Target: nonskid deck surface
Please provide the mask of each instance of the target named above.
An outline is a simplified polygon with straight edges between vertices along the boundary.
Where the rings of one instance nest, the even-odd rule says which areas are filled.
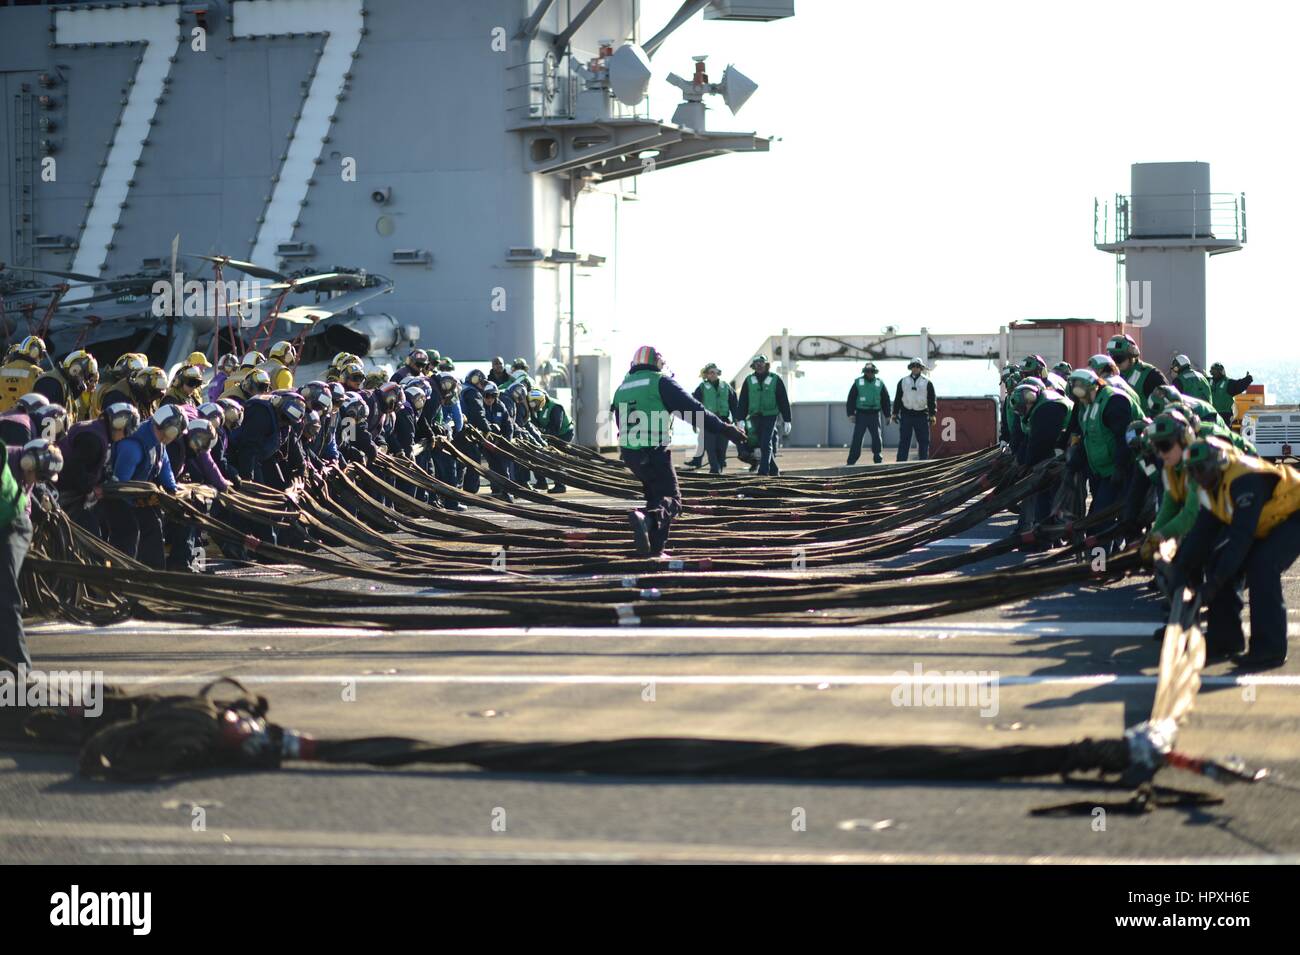
[[[1160,604],[1140,582],[1127,580],[925,622],[865,627],[648,628],[644,627],[462,629],[432,613],[425,631],[323,630],[311,619],[299,626],[225,629],[135,622],[98,630],[58,624],[31,628],[37,667],[102,670],[107,684],[191,691],[215,675],[233,675],[270,699],[273,720],[319,736],[405,735],[446,742],[480,739],[577,740],[635,736],[709,736],[796,742],[941,743],[989,746],[1115,736],[1148,713],[1155,685]],[[540,861],[1150,861],[1154,860],[1295,861],[1300,857],[1300,766],[1293,741],[1300,724],[1300,666],[1281,669],[1243,678],[1224,665],[1211,665],[1179,749],[1213,758],[1234,754],[1274,770],[1275,784],[1227,788],[1167,769],[1158,782],[1226,796],[1224,805],[1127,816],[1111,811],[1101,832],[1091,814],[1061,818],[1030,817],[1030,808],[1067,802],[1122,800],[1129,791],[1049,780],[1015,783],[833,783],[492,773],[458,768],[297,767],[270,773],[206,775],[169,783],[132,786],[80,781],[70,756],[0,750],[0,858],[15,862]],[[888,562],[897,567],[1007,534],[1007,517]],[[837,464],[839,452],[803,452],[795,460]],[[293,579],[300,570],[258,568],[237,572]],[[1300,608],[1300,583],[1286,579],[1287,597]],[[1016,554],[974,569],[1015,565]],[[362,581],[315,586],[376,587]]]

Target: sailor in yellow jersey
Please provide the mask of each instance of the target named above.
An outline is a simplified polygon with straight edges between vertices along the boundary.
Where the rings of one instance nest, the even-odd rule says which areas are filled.
[[[271,380],[273,390],[292,390],[294,386],[294,376],[293,371],[297,363],[296,351],[291,343],[286,341],[281,341],[273,344],[268,353],[267,360],[261,367],[266,371]]]
[[[1180,545],[1174,565],[1174,587],[1201,579],[1201,601],[1208,609],[1206,636],[1208,657],[1222,659],[1238,653],[1246,647],[1241,622],[1243,586],[1250,591],[1251,644],[1249,652],[1236,657],[1239,667],[1252,670],[1276,668],[1287,661],[1287,612],[1282,591],[1282,575],[1300,556],[1300,471],[1286,465],[1275,465],[1245,454],[1219,438],[1209,437],[1189,445],[1183,463],[1202,505],[1196,522]]]
[[[34,392],[35,383],[46,373],[41,364],[47,356],[46,345],[39,336],[29,335],[11,350],[0,369],[0,413],[12,409],[23,395]]]

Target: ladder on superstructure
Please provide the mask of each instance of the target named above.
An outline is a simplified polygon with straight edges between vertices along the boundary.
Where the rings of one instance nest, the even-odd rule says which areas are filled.
[[[14,111],[13,162],[11,214],[13,225],[13,239],[12,260],[15,264],[31,266],[36,264],[34,260],[35,224],[34,198],[36,161],[35,97],[27,85],[23,84],[21,90],[15,94]]]

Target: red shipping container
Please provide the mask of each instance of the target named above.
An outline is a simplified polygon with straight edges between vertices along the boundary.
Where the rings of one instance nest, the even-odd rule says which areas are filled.
[[[1106,322],[1089,319],[1059,319],[1055,320],[1037,320],[1011,323],[1011,328],[1029,328],[1037,330],[1056,329],[1061,330],[1062,346],[1062,358],[1075,368],[1086,367],[1089,358],[1104,351],[1108,339],[1119,334],[1130,334],[1141,345],[1141,329],[1129,324],[1118,322]],[[1053,356],[1047,356],[1050,364]]]
[[[936,399],[936,421],[931,430],[931,457],[938,458],[953,456],[984,449],[998,443],[998,405],[996,399],[989,397],[942,397]]]

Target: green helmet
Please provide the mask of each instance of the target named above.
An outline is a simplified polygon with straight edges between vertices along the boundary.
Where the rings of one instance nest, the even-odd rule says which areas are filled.
[[[1118,374],[1119,370],[1110,354],[1100,353],[1090,357],[1087,364],[1099,377],[1103,377]]]
[[[1054,365],[1052,370],[1063,378],[1067,378],[1072,373],[1073,369],[1072,365],[1068,362],[1063,360]]]
[[[1085,394],[1091,394],[1100,384],[1100,380],[1095,372],[1087,368],[1080,368],[1073,371],[1068,378],[1068,383],[1071,393],[1079,397]]]
[[[1163,410],[1166,412],[1176,411],[1182,415],[1189,423],[1193,429],[1199,431],[1202,422],[1198,414],[1189,407],[1180,401],[1166,404]]]
[[[1107,353],[1118,363],[1128,358],[1138,358],[1141,354],[1140,348],[1134,338],[1127,334],[1120,334],[1112,337],[1108,342],[1106,348]]]
[[[1046,371],[1046,363],[1042,356],[1034,354],[1027,357],[1022,361],[1021,366],[1024,375],[1037,377]]]
[[[1195,441],[1188,447],[1184,460],[1188,474],[1197,484],[1206,489],[1213,489],[1218,485],[1231,460],[1231,448],[1230,444],[1216,437],[1209,437]]]
[[[869,361],[864,364],[862,370],[864,374],[869,373],[874,374],[878,372],[878,369],[874,362]]]
[[[1226,377],[1226,370],[1224,365],[1220,362],[1216,362],[1211,365],[1209,370],[1212,377]]]
[[[1183,412],[1177,408],[1158,413],[1148,426],[1145,433],[1150,442],[1158,451],[1161,444],[1170,445],[1176,443],[1186,448],[1196,439],[1194,427]]]
[[[750,363],[750,367],[753,368],[760,364],[769,364],[768,359],[765,355],[760,354],[753,357]]]
[[[1044,389],[1044,385],[1040,379],[1033,377],[1028,377],[1017,384],[1012,391],[1010,397],[1011,404],[1016,413],[1022,416],[1026,416],[1036,403]]]
[[[1158,414],[1166,410],[1168,406],[1177,404],[1181,405],[1183,400],[1183,394],[1173,385],[1165,384],[1153,389],[1147,400],[1149,409]]]

